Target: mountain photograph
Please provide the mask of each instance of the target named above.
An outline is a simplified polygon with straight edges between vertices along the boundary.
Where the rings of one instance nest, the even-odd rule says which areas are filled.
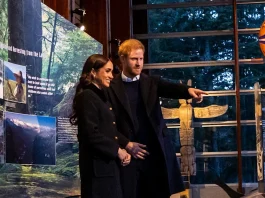
[[[5,121],[6,143],[6,163],[25,164],[51,165],[55,165],[55,160],[56,154],[55,150],[56,138],[56,119],[52,117],[38,116],[33,115],[21,114],[9,112],[5,112]]]

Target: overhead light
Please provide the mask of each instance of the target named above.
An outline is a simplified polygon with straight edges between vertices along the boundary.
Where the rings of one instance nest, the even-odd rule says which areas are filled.
[[[84,31],[85,30],[85,26],[81,23],[76,23],[75,25],[79,28],[80,28],[81,31]]]
[[[85,26],[83,24],[80,28],[81,31],[84,31],[85,30]]]

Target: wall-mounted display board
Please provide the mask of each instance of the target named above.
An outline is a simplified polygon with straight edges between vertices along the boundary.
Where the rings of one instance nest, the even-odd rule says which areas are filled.
[[[71,113],[71,105],[76,83],[78,79],[84,63],[88,56],[95,53],[102,54],[103,48],[101,44],[46,6],[38,0],[0,0],[0,197],[22,197],[61,198],[80,194],[80,183],[78,165],[78,147],[76,135],[76,127],[71,126],[68,118]]]

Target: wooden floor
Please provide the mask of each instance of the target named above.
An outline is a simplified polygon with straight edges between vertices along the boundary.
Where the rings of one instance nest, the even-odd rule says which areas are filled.
[[[255,191],[251,192],[251,193],[247,195],[242,197],[243,198],[264,198],[265,197],[265,193],[259,193],[258,191]]]

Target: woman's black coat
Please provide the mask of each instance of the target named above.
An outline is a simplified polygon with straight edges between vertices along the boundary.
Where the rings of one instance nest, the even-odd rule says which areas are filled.
[[[81,192],[82,198],[122,198],[119,175],[119,167],[118,150],[119,146],[117,142],[117,132],[116,128],[115,117],[112,112],[112,108],[107,101],[105,96],[102,91],[92,84],[91,84],[77,97],[78,129],[79,151],[79,162],[81,182]]]

